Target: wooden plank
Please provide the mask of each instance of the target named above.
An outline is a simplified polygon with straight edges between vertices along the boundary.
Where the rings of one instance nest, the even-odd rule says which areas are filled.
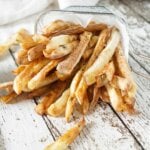
[[[141,0],[143,1],[139,0],[122,0],[123,4],[124,3],[133,10],[139,15],[144,18],[147,22],[150,22],[150,12],[149,14],[150,10],[150,5],[149,0]]]
[[[150,138],[149,134],[150,128],[150,109],[149,111],[150,103],[150,98],[149,94],[150,86],[150,81],[142,77],[135,74],[134,73],[134,77],[137,83],[138,87],[138,91],[136,97],[136,105],[137,109],[140,113],[139,115],[135,116],[129,116],[125,114],[119,114],[120,117],[124,122],[127,126],[141,143],[145,149],[150,149]],[[108,0],[106,1],[101,1],[100,5],[101,4],[109,6],[113,11],[118,13],[119,11],[123,13],[124,17],[127,18],[127,21],[129,25],[129,33],[133,44],[132,45],[136,51],[142,51],[144,50],[145,55],[147,51],[148,55],[149,52],[149,45],[150,41],[148,37],[149,37],[149,33],[148,30],[150,30],[150,25],[139,16],[126,5],[117,0]],[[149,64],[147,61],[143,62],[145,61],[140,62],[140,59],[133,55],[133,57],[130,57],[129,61],[132,67],[138,71],[143,73],[149,76],[149,73],[148,73],[150,69]],[[139,33],[140,30],[140,35]]]
[[[89,149],[95,150],[99,149],[108,150],[120,149],[119,150],[126,148],[124,149],[137,149],[135,150],[141,149],[141,148],[129,132],[120,121],[113,112],[108,105],[102,103],[96,107],[94,111],[91,112],[85,117],[86,121],[86,126],[74,143],[71,145],[71,149],[80,150],[91,150]],[[66,123],[65,119],[61,117],[56,118],[49,116],[48,117],[50,122],[49,123],[51,127],[53,123],[53,131],[57,139],[58,135],[63,133],[73,125],[75,121],[73,121],[70,123]],[[75,120],[81,117],[81,114],[80,117],[74,114],[74,120]]]
[[[3,149],[10,150],[34,150],[32,149],[40,150],[44,148],[47,144],[53,141],[53,139],[45,123],[42,118],[42,117],[37,115],[34,110],[35,104],[33,100],[31,100],[25,101],[27,100],[12,104],[7,104],[7,105],[0,102],[0,150],[5,150]],[[11,56],[7,55],[8,56],[4,58],[0,58],[0,82],[2,82],[9,81],[13,79],[13,77],[11,73],[11,70],[15,68],[16,66]]]

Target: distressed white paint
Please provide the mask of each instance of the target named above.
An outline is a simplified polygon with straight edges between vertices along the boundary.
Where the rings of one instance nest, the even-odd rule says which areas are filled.
[[[49,143],[53,141],[52,137],[45,123],[42,118],[42,117],[37,115],[34,110],[35,104],[32,100],[26,100],[28,101],[24,101],[13,104],[7,104],[7,105],[0,102],[0,150],[5,150],[3,149],[10,150],[33,150],[33,149],[37,150],[41,150]],[[12,69],[16,68],[15,67],[14,61],[10,55],[7,55],[4,59],[0,58],[0,82],[2,82],[9,81],[13,79],[13,76],[11,74]]]

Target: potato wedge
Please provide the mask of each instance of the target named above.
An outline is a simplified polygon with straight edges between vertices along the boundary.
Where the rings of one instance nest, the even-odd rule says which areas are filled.
[[[65,89],[67,85],[67,83],[65,82],[57,81],[57,82],[52,84],[51,88],[50,88],[48,93],[42,98],[40,103],[36,106],[35,110],[39,115],[43,115],[43,114],[47,113],[47,110],[50,105],[62,94]]]
[[[74,48],[74,51],[63,61],[59,63],[57,67],[57,71],[58,71],[63,74],[71,74],[71,73],[75,67],[79,62],[88,45],[89,42],[92,35],[93,34],[89,32],[85,32],[81,35],[81,39],[79,43],[79,44],[75,50]]]
[[[111,36],[108,42],[106,47],[104,49],[99,55],[98,57],[93,64],[89,69],[85,71],[84,76],[86,81],[88,85],[90,85],[96,82],[96,78],[95,77],[99,74],[101,73],[105,66],[111,59],[114,53],[116,48],[119,43],[120,39],[120,34],[118,30],[117,29],[113,29],[112,32]]]
[[[51,105],[50,106],[47,110],[47,114],[53,116],[57,117],[58,116],[59,116],[63,113],[65,112],[65,108],[66,108],[67,101],[70,95],[70,89],[66,89],[68,90],[65,90],[61,96]]]
[[[66,150],[71,143],[75,140],[80,133],[83,128],[84,128],[85,124],[85,120],[83,119],[77,123],[74,127],[70,129],[56,140],[55,142],[47,146],[44,150]]]
[[[25,90],[28,89],[28,83],[33,77],[35,75],[50,61],[47,59],[38,59],[32,62],[28,65],[26,67],[14,80],[13,88],[16,93],[19,94],[23,91],[27,91]]]

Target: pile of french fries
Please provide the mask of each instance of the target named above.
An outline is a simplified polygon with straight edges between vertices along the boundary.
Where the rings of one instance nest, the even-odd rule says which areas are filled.
[[[114,27],[110,27],[104,24],[99,24],[91,21],[85,29],[80,25],[69,22],[65,22],[61,20],[57,20],[45,26],[41,34],[30,35],[24,28],[15,34],[15,42],[12,41],[2,46],[8,49],[11,44],[9,43],[18,43],[20,46],[20,50],[18,51],[17,58],[18,67],[12,71],[16,76],[14,81],[0,84],[0,89],[6,90],[7,94],[0,97],[1,101],[7,103],[11,103],[19,96],[25,94],[29,98],[41,97],[39,102],[35,109],[36,112],[41,115],[48,115],[56,117],[64,115],[67,122],[71,120],[72,115],[75,110],[79,110],[82,115],[88,114],[89,110],[94,108],[98,101],[101,100],[112,105],[113,108],[118,112],[126,112],[131,113],[135,112],[134,107],[136,89],[136,85],[132,77],[131,72],[122,50],[121,37],[119,30]],[[83,118],[76,126],[68,131],[55,142],[47,147],[45,150],[66,149],[68,145],[72,143],[85,125],[85,121]]]

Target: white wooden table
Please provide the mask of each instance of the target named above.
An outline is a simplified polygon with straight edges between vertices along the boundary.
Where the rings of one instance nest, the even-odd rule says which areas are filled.
[[[150,80],[144,78],[134,73],[133,74],[138,86],[138,91],[136,95],[136,109],[140,112],[139,115],[134,116],[130,116],[125,114],[116,113],[110,106],[103,103],[99,103],[93,112],[87,115],[86,118],[87,125],[81,134],[77,139],[71,146],[70,149],[75,150],[139,150],[143,149],[150,150]],[[7,105],[0,103],[0,150],[41,150],[48,144],[52,142],[60,135],[66,131],[74,122],[67,124],[64,118],[54,118],[49,116],[45,116],[41,117],[35,113],[34,108],[36,104],[36,100],[26,100],[13,104],[9,104]],[[139,52],[150,57],[150,4],[149,0],[145,1],[137,0],[120,0],[122,1],[114,0],[101,0],[98,5],[102,4],[110,7],[114,11],[118,13],[121,12],[128,22],[130,35],[132,43],[132,47],[137,53]],[[16,68],[16,64],[14,55],[11,50],[10,53],[4,58],[0,58],[0,82],[9,81],[13,79],[11,72],[12,69]],[[150,62],[143,58],[136,56],[131,49],[130,55],[129,62],[132,67],[137,71],[143,73],[148,76],[150,75]]]

